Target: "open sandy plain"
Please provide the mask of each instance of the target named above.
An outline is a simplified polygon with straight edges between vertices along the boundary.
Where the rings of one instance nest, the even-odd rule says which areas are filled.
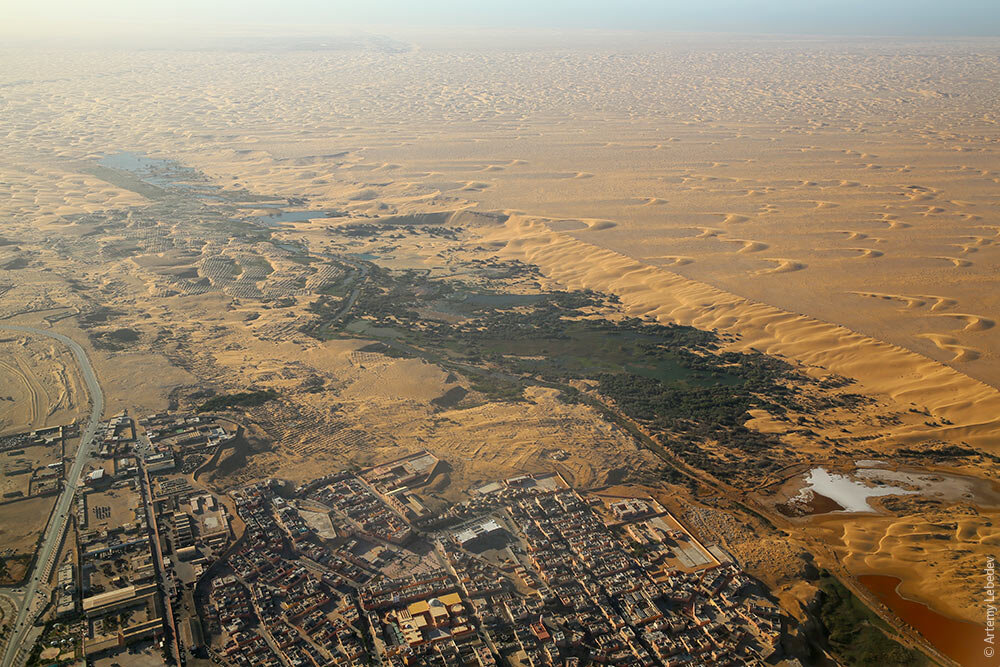
[[[508,472],[558,468],[580,485],[603,484],[656,462],[586,407],[559,402],[548,390],[534,389],[526,405],[478,401],[474,391],[460,406],[443,410],[432,402],[466,383],[432,364],[369,352],[359,340],[314,341],[299,334],[308,300],[289,287],[299,276],[295,261],[268,250],[266,286],[293,305],[261,311],[230,288],[178,293],[174,285],[228,269],[205,258],[222,256],[245,267],[260,247],[219,237],[167,247],[162,238],[185,238],[184,225],[165,211],[148,232],[122,231],[100,216],[151,204],[157,194],[128,183],[111,184],[94,165],[98,157],[126,150],[176,160],[230,191],[308,200],[308,207],[374,217],[439,213],[425,221],[451,225],[456,210],[504,211],[505,217],[469,228],[481,253],[536,264],[550,284],[616,293],[625,312],[732,334],[734,349],[755,349],[804,365],[814,377],[843,375],[873,401],[852,423],[843,416],[794,434],[766,414],[755,414],[752,426],[778,434],[805,457],[891,456],[902,447],[972,446],[980,456],[951,462],[965,472],[995,478],[1000,430],[1000,300],[996,269],[1000,257],[999,44],[994,41],[840,41],[672,37],[591,44],[581,35],[578,44],[516,46],[502,42],[471,48],[426,47],[397,51],[188,51],[3,53],[0,59],[0,238],[0,310],[11,321],[42,321],[83,339],[127,330],[138,338],[122,350],[90,344],[112,411],[128,405],[157,410],[204,388],[276,387],[293,397],[251,413],[270,440],[262,452],[230,463],[228,483],[273,472],[299,478],[428,446],[454,463],[441,497]],[[990,511],[966,505],[864,517],[830,517],[818,525],[787,527],[806,546],[823,542],[855,573],[890,572],[911,583],[904,590],[958,617],[974,620],[972,566],[997,540]],[[321,253],[328,221],[296,222],[280,234]],[[448,248],[425,244],[396,255],[428,271],[446,269]],[[87,330],[58,313],[90,312],[107,303],[119,313]],[[34,422],[20,398],[16,414],[0,405],[5,431]],[[819,440],[857,437],[832,453]],[[544,452],[566,448],[571,456],[557,466]]]
[[[32,336],[0,330],[0,423],[0,435],[71,423],[79,417],[81,401],[86,408],[86,391],[81,382],[75,361],[70,351],[59,344]]]

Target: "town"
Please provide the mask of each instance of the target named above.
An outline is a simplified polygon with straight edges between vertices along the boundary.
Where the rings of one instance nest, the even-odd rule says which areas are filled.
[[[51,601],[32,664],[86,662],[111,666],[127,652],[170,664],[258,665],[267,667],[449,665],[751,665],[780,660],[784,617],[760,586],[718,545],[703,543],[652,496],[625,488],[576,490],[557,472],[522,475],[469,489],[466,500],[435,513],[420,500],[420,491],[445,463],[426,450],[366,469],[336,472],[299,485],[269,478],[220,494],[198,483],[196,471],[239,436],[239,425],[209,414],[155,414],[137,420],[124,412],[103,423],[75,503],[75,533],[67,537],[51,576]],[[71,427],[9,440],[5,477],[27,476],[38,489],[55,488],[61,463],[31,466],[30,447],[50,447],[75,431]]]

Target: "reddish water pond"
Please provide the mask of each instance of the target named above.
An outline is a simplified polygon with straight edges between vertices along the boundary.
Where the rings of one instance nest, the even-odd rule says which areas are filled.
[[[899,595],[897,588],[901,582],[900,578],[884,575],[863,575],[858,577],[859,581],[902,620],[920,633],[942,653],[966,667],[996,667],[1000,662],[996,655],[992,658],[987,658],[984,654],[984,648],[991,647],[1000,650],[1000,646],[983,643],[986,633],[984,626],[953,619],[938,613],[926,605],[905,598]]]

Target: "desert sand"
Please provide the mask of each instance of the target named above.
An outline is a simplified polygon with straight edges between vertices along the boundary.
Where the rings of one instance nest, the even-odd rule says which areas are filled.
[[[980,572],[988,555],[995,553],[1000,537],[994,527],[998,512],[978,513],[965,511],[940,511],[896,518],[870,517],[847,519],[832,519],[820,523],[821,531],[830,533],[826,537],[834,547],[834,551],[852,573],[858,575],[873,573],[897,576],[902,580],[900,593],[914,600],[928,601],[939,612],[953,617],[981,623],[981,602],[977,595],[982,586]]]
[[[459,51],[424,49],[403,54],[306,52],[259,58],[251,54],[135,54],[136,69],[126,72],[110,53],[83,60],[8,54],[4,66],[6,88],[5,187],[14,222],[29,214],[35,226],[69,212],[135,202],[137,197],[74,170],[75,161],[117,149],[136,149],[175,156],[230,184],[328,201],[347,199],[354,208],[376,211],[417,205],[428,211],[470,202],[563,222],[580,239],[762,303],[830,322],[919,353],[993,385],[1000,383],[993,316],[998,311],[995,290],[983,289],[997,260],[1000,223],[991,207],[1000,172],[995,172],[995,43],[987,41],[906,43],[774,41],[755,51],[738,42],[668,43],[652,53]],[[62,71],[58,86],[48,77]]]
[[[866,438],[864,446],[891,457],[896,448],[965,443],[994,455],[1000,441],[1000,290],[996,290],[1000,227],[996,198],[1000,45],[994,40],[941,41],[663,39],[525,48],[494,40],[465,49],[423,45],[408,51],[157,52],[5,52],[0,59],[0,214],[0,317],[13,322],[44,322],[86,340],[69,317],[92,309],[97,297],[125,311],[121,324],[138,333],[135,349],[108,351],[91,346],[110,409],[160,410],[201,388],[279,387],[295,397],[252,413],[270,441],[257,455],[230,462],[228,484],[271,473],[299,479],[351,463],[363,465],[426,447],[459,464],[436,492],[445,497],[505,473],[557,468],[579,485],[606,484],[614,471],[643,469],[656,461],[584,407],[567,405],[541,390],[524,405],[489,403],[440,412],[431,403],[460,383],[434,365],[367,352],[354,340],[318,343],[296,334],[306,299],[289,290],[295,308],[257,313],[230,289],[184,294],[170,291],[179,275],[206,275],[205,256],[248,257],[261,249],[214,239],[187,253],[160,249],[154,236],[116,236],[101,225],[102,212],[149,206],[151,198],[101,179],[94,160],[124,150],[170,159],[203,172],[214,185],[367,216],[423,215],[428,222],[468,226],[478,252],[537,264],[548,284],[616,293],[626,312],[733,334],[735,349],[756,349],[805,366],[811,373],[845,375],[886,414],[906,417],[883,423],[864,413],[850,429]],[[997,538],[986,525],[993,515],[943,513],[831,520],[820,535],[855,575],[874,571],[905,574],[908,592],[955,616],[972,619],[967,587],[946,588],[948,575],[964,575]],[[5,432],[58,418],[80,392],[53,388],[34,400],[64,353],[21,343],[24,350],[3,354],[3,386],[18,408],[0,404],[0,426]],[[395,262],[442,271],[447,244],[400,250]],[[290,224],[287,238],[321,251],[329,219]],[[293,260],[268,255],[269,286],[284,289],[297,275]],[[302,380],[316,376],[334,390],[328,395],[301,393]],[[463,210],[504,212],[503,222],[468,221]],[[71,244],[94,242],[101,254],[74,258]],[[811,457],[815,445],[802,435],[787,439]],[[761,430],[781,431],[766,415],[754,415]],[[556,447],[571,454],[557,465],[546,453]],[[161,233],[184,232],[165,214]],[[74,287],[76,281],[96,287],[89,297]],[[929,539],[941,549],[913,548]]]
[[[30,336],[0,330],[0,393],[0,434],[30,430],[71,423],[79,417],[81,405],[85,410],[87,397],[70,351],[57,344]]]

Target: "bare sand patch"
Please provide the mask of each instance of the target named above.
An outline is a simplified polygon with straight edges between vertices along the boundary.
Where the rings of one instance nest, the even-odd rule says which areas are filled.
[[[86,407],[87,397],[79,376],[79,370],[71,352],[62,345],[48,339],[0,330],[0,424],[0,434],[25,431],[71,423],[79,417],[80,407]]]
[[[56,496],[43,496],[0,504],[0,538],[4,550],[11,549],[11,555],[18,557],[30,557],[34,552],[36,544],[48,521],[49,514],[56,501]]]

